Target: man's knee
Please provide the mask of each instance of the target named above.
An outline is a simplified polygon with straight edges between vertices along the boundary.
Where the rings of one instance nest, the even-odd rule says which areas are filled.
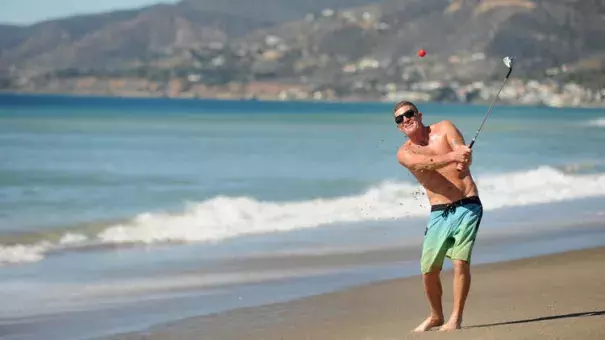
[[[425,291],[430,294],[438,292],[441,290],[441,285],[440,270],[436,270],[426,273],[425,272],[422,276]]]
[[[436,268],[432,268],[422,274],[424,280],[438,279],[440,275],[441,271],[441,268],[434,267]]]
[[[452,263],[453,263],[454,271],[457,273],[466,273],[470,271],[470,266],[469,262],[462,260],[453,260]]]

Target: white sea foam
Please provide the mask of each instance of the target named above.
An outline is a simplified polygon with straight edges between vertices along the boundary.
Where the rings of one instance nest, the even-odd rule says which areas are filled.
[[[419,195],[420,186],[400,182],[384,182],[358,195],[326,199],[318,199],[295,202],[266,202],[247,197],[232,197],[220,196],[198,203],[190,203],[180,214],[145,213],[138,215],[129,223],[110,226],[98,234],[95,239],[75,234],[66,234],[58,244],[41,243],[34,245],[0,246],[0,264],[40,261],[46,252],[59,248],[63,249],[80,245],[85,242],[103,244],[138,243],[150,244],[168,242],[213,242],[244,235],[280,232],[310,228],[326,227],[331,224],[394,219],[425,215],[428,210],[426,197]],[[477,180],[485,210],[544,203],[598,196],[605,196],[605,174],[571,174],[546,166],[537,169],[480,177]]]
[[[23,245],[21,244],[5,246],[0,245],[0,265],[5,264],[26,263],[39,261],[43,259],[46,252],[53,248],[52,243],[45,241],[29,245]]]
[[[601,118],[599,118],[592,120],[588,122],[588,125],[591,126],[605,127],[605,117]]]

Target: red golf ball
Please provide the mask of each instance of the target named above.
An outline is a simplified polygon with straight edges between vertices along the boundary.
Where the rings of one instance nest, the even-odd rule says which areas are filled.
[[[418,52],[418,56],[420,57],[424,57],[426,55],[426,51],[424,49],[420,49]]]

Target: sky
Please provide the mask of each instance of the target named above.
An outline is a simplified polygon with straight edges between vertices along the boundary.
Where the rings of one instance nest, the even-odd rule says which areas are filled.
[[[0,0],[0,23],[24,25],[35,23],[41,21],[79,14],[103,12],[114,10],[135,8],[160,3],[175,3],[179,0]]]

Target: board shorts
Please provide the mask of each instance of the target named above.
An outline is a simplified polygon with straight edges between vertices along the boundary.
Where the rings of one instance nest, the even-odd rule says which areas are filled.
[[[422,247],[421,266],[421,270],[423,274],[436,270],[441,270],[445,257],[455,260],[461,260],[470,263],[472,252],[483,213],[483,206],[478,196],[473,196],[448,204],[432,205],[430,216],[426,229]]]

